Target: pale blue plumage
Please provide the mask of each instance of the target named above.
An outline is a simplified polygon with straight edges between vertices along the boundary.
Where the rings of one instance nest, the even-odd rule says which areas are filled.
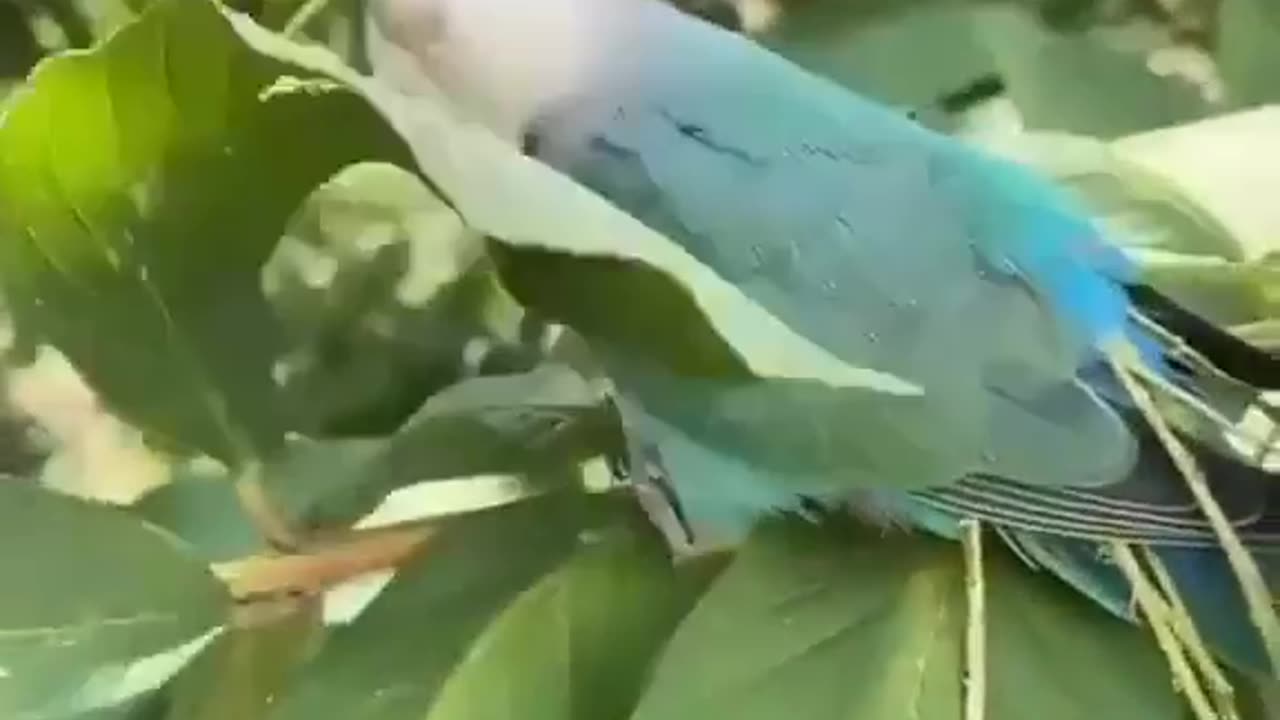
[[[1120,339],[1139,347],[1157,372],[1166,372],[1157,342],[1133,325],[1125,287],[1138,271],[1073,198],[1030,170],[936,134],[707,24],[674,21],[645,41],[645,63],[627,64],[603,86],[546,108],[531,127],[538,155],[673,239],[791,325],[852,363],[892,372],[924,386],[931,402],[926,412],[902,420],[879,411],[825,414],[817,402],[790,415],[778,392],[759,406],[772,434],[801,416],[855,446],[881,443],[867,425],[888,423],[920,439],[891,469],[853,453],[812,475],[762,464],[750,438],[721,444],[698,432],[702,413],[715,413],[717,390],[671,381],[665,392],[693,398],[684,414],[653,404],[620,382],[629,418],[655,444],[692,515],[719,528],[743,529],[764,510],[797,507],[797,492],[832,503],[851,502],[860,512],[952,536],[959,518],[973,515],[997,523],[1012,541],[1037,550],[1042,564],[1112,610],[1128,616],[1128,588],[1091,539],[1112,538],[1194,547],[1161,549],[1197,617],[1228,607],[1234,617],[1205,624],[1206,636],[1242,664],[1266,666],[1217,543],[1162,449],[1116,387],[1103,353]],[[847,490],[857,472],[921,472],[909,457],[913,451],[939,459],[923,465],[932,491]],[[1238,486],[1224,491],[1228,515],[1244,522],[1267,515],[1266,478],[1247,470]],[[696,63],[680,48],[698,48]],[[1197,588],[1208,572],[1214,586]]]
[[[1133,271],[1072,201],[1046,181],[1014,164],[984,155],[806,73],[741,39],[702,23],[683,22],[645,44],[653,53],[611,78],[609,84],[545,108],[531,126],[539,155],[676,241],[793,327],[854,364],[886,370],[926,387],[929,424],[904,429],[921,437],[915,453],[947,455],[932,467],[936,477],[914,479],[910,484],[941,484],[971,473],[987,472],[1043,485],[1100,485],[1120,480],[1136,459],[1133,441],[1113,412],[1076,378],[1081,366],[1097,360],[1098,345],[1127,331],[1127,302],[1118,283]],[[716,492],[709,497],[752,514],[765,486],[786,488],[774,500],[795,496],[797,484],[747,478],[752,470],[713,471],[714,459],[697,472],[675,474],[685,496],[706,496],[706,483],[740,482],[743,492]],[[855,423],[885,421],[874,412],[842,427],[844,444],[860,443]],[[694,425],[697,403],[683,416],[651,419],[669,429]],[[825,495],[843,484],[827,476],[802,491]],[[662,47],[703,47],[697,63]],[[669,392],[697,396],[698,387],[673,385]],[[857,472],[857,458],[845,463],[846,474]]]
[[[1129,588],[1096,554],[1098,540],[1122,539],[1159,545],[1182,589],[1194,594],[1201,578],[1216,585],[1190,600],[1194,613],[1241,606],[1210,531],[1164,452],[1118,388],[1103,355],[1116,342],[1136,344],[1157,373],[1170,373],[1160,342],[1133,324],[1127,288],[1138,271],[1071,196],[1023,166],[981,152],[800,69],[740,36],[690,18],[655,0],[545,0],[545,14],[529,14],[524,0],[383,0],[435,22],[433,39],[415,57],[466,102],[525,113],[496,120],[495,129],[520,128],[529,151],[665,235],[794,329],[851,364],[892,373],[925,389],[917,398],[789,381],[689,377],[601,341],[592,345],[618,388],[620,408],[631,433],[650,446],[695,524],[740,533],[764,512],[799,508],[803,496],[949,536],[960,518],[974,516],[992,523],[1028,556],[1121,615]],[[1218,493],[1225,512],[1255,548],[1276,544],[1278,494],[1256,468],[1197,446]],[[1211,639],[1250,665],[1261,661],[1238,619],[1208,625]],[[533,37],[555,44],[549,61],[509,38],[488,38],[498,24],[521,37],[536,22]]]

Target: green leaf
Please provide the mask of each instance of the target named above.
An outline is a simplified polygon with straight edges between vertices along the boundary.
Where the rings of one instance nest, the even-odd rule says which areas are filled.
[[[995,75],[1002,80],[1011,99],[1029,126],[1041,129],[1059,129],[1112,137],[1205,115],[1209,109],[1190,83],[1157,76],[1147,67],[1142,42],[1112,40],[1118,34],[1140,35],[1140,28],[1080,31],[1061,34],[1050,29],[1024,4],[957,3],[953,2],[864,3],[855,8],[840,0],[819,0],[791,6],[780,23],[763,37],[764,42],[798,64],[881,101],[914,109],[933,108],[943,97],[966,90],[977,79]]]
[[[838,0],[815,0],[790,7],[778,24],[760,38],[765,44],[799,65],[885,103],[909,109],[929,108],[942,96],[998,70],[974,28],[974,9],[965,3],[935,2],[884,3],[871,2],[854,5]]]
[[[539,486],[572,486],[578,481],[577,464],[611,449],[613,429],[599,395],[573,372],[561,366],[545,365],[529,373],[472,378],[451,386],[432,396],[396,433],[380,438],[333,441],[293,440],[265,470],[264,481],[285,512],[310,527],[352,523],[374,508],[389,491],[420,482],[496,474],[513,475]]]
[[[663,546],[651,533],[614,527],[591,539],[563,566],[521,595],[475,642],[471,651],[446,682],[427,720],[487,720],[542,719],[623,720],[629,716],[649,676],[655,656],[711,578],[707,566],[673,569]]]
[[[513,372],[529,369],[539,358],[520,344],[521,309],[501,290],[491,264],[484,258],[484,240],[465,228],[455,213],[409,172],[388,165],[364,164],[351,167],[313,193],[266,268],[267,292],[289,336],[289,351],[276,368],[288,403],[298,411],[303,430],[316,434],[371,435],[394,431],[429,395],[477,370]]]
[[[1150,48],[1128,48],[1109,43],[1102,32],[1059,34],[1049,33],[1024,14],[1008,9],[983,9],[977,19],[979,31],[1007,85],[1009,95],[1030,128],[1062,130],[1110,138],[1207,116],[1212,109],[1189,80],[1157,76],[1148,66],[1146,55]]]
[[[1117,151],[1130,161],[1169,181],[1229,228],[1240,256],[1255,259],[1280,250],[1280,206],[1273,202],[1267,189],[1280,183],[1280,165],[1271,160],[1280,149],[1280,107],[1268,106],[1220,116],[1207,120],[1129,137],[1115,144]]]
[[[1115,232],[1113,238],[1133,250],[1144,267],[1149,281],[1201,315],[1223,325],[1254,324],[1280,317],[1276,256],[1280,253],[1279,212],[1265,189],[1280,182],[1280,173],[1270,159],[1272,150],[1280,150],[1280,113],[1272,108],[1260,108],[1104,143],[1084,137],[1036,132],[997,140],[998,146],[1055,177],[1080,195]]]
[[[1227,87],[1229,99],[1238,106],[1280,101],[1280,8],[1268,0],[1223,0],[1218,8],[1217,33],[1214,45],[1219,68]]]
[[[113,706],[157,689],[220,633],[229,602],[221,585],[171,537],[130,517],[122,511],[55,494],[20,481],[0,482],[0,524],[11,539],[0,553],[0,568],[7,590],[0,594],[0,715],[17,720],[37,720]]]
[[[1099,218],[1115,230],[1117,242],[1130,247],[1152,249],[1171,254],[1195,255],[1233,260],[1244,257],[1239,244],[1225,225],[1173,181],[1135,162],[1116,145],[1077,135],[1037,133],[1025,135],[1017,140],[1023,151],[1023,158],[1057,179],[1083,198]]]
[[[1265,284],[1260,282],[1258,263],[1247,260],[1248,252],[1232,229],[1177,179],[1141,162],[1159,150],[1147,142],[1140,153],[1126,143],[1105,143],[1088,137],[1034,132],[1000,140],[1003,149],[1048,174],[1081,197],[1110,230],[1114,241],[1130,249],[1143,265],[1148,281],[1205,317],[1224,324],[1254,321],[1265,304]]]
[[[19,326],[46,338],[66,355],[114,410],[157,438],[186,450],[200,450],[234,466],[274,450],[291,421],[270,374],[280,344],[279,330],[262,293],[259,275],[293,211],[316,185],[353,161],[403,159],[403,147],[354,93],[244,48],[212,3],[161,0],[95,51],[58,57],[42,64],[0,120],[0,277]]]
[[[432,396],[397,433],[375,438],[318,440],[294,436],[262,466],[262,480],[283,513],[303,527],[322,528],[349,525],[375,508],[389,492],[415,483],[490,475],[509,475],[541,488],[575,486],[581,482],[578,464],[620,446],[614,421],[599,395],[574,373],[561,366],[546,365],[526,374],[471,378]],[[228,469],[191,462],[176,469],[172,481],[147,495],[133,507],[144,517],[182,537],[210,561],[225,561],[265,549],[264,543],[238,501]]]
[[[15,3],[0,3],[0,100],[5,95],[4,90],[10,78],[19,78],[25,75],[35,64],[43,52],[23,10]]]
[[[313,649],[321,631],[319,614],[303,608],[276,617],[268,616],[249,625],[231,629],[190,666],[166,689],[167,711],[162,717],[171,720],[262,720],[269,715],[275,696],[286,687],[294,672]]]
[[[189,545],[191,552],[207,562],[227,561],[267,550],[267,544],[247,513],[236,494],[232,480],[223,468],[206,468],[196,464],[187,464],[174,469],[168,482],[143,496],[130,507],[139,517],[173,534]]]
[[[634,718],[640,720],[730,717],[742,719],[848,720],[958,720],[962,717],[963,675],[962,645],[966,622],[964,572],[959,545],[914,535],[849,532],[797,522],[775,523],[761,530],[712,586],[675,635]],[[988,719],[1012,720],[1033,716],[1048,720],[1172,718],[1180,711],[1161,655],[1141,632],[1090,605],[1055,580],[1033,572],[1008,555],[989,548],[986,566]]]
[[[424,546],[418,558],[402,568],[392,582],[352,624],[335,629],[312,661],[303,667],[296,683],[276,701],[271,720],[308,720],[319,717],[339,717],[351,720],[421,720],[457,666],[473,651],[474,644],[497,615],[581,546],[583,532],[610,522],[600,506],[579,495],[559,494],[449,520]]]

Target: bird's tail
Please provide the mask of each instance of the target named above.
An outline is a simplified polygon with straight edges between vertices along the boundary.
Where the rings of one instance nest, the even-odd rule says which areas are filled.
[[[1141,456],[1133,477],[1119,488],[1121,502],[1149,503],[1156,495],[1165,511],[1159,523],[1131,524],[1109,537],[1078,533],[1072,538],[1027,525],[1007,527],[1001,534],[1026,558],[1045,567],[1113,611],[1126,617],[1141,613],[1154,624],[1149,603],[1162,603],[1188,615],[1195,628],[1177,634],[1189,654],[1201,640],[1239,668],[1272,674],[1280,670],[1280,626],[1272,606],[1280,585],[1280,428],[1280,358],[1252,346],[1185,309],[1148,286],[1133,286],[1129,292],[1140,318],[1160,346],[1162,373],[1116,357],[1097,383],[1140,438]],[[1140,543],[1142,563],[1116,562],[1116,553],[1130,554],[1130,542]],[[1155,591],[1145,606],[1140,596],[1144,586]],[[1096,518],[1106,518],[1113,508],[1104,502]],[[1180,503],[1186,511],[1181,525],[1173,508]]]

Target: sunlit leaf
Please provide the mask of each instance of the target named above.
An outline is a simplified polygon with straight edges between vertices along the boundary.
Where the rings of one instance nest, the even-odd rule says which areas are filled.
[[[317,184],[353,161],[400,158],[403,148],[353,93],[244,48],[211,3],[164,0],[91,53],[62,56],[43,64],[0,122],[0,280],[20,326],[54,343],[116,411],[159,440],[211,454],[233,465],[275,449],[290,420],[270,374],[281,338],[260,286],[259,273],[295,208]],[[331,127],[344,127],[341,137],[331,136]]]

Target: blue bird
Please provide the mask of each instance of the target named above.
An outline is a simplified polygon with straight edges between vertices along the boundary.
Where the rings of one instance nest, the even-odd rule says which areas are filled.
[[[846,503],[904,524],[953,535],[961,517],[985,520],[1023,554],[1121,615],[1128,614],[1129,585],[1097,554],[1098,543],[1119,539],[1155,547],[1214,644],[1243,667],[1266,668],[1266,656],[1251,630],[1216,539],[1168,454],[1121,385],[1112,361],[1117,348],[1129,349],[1161,383],[1211,404],[1217,388],[1280,388],[1280,360],[1236,340],[1143,284],[1136,269],[1073,198],[1027,168],[944,136],[796,66],[741,36],[651,0],[378,0],[372,4],[371,45],[378,74],[404,84],[423,74],[477,120],[668,237],[794,329],[851,364],[893,374],[923,389],[921,399],[857,405],[855,413],[813,388],[793,387],[755,397],[745,390],[740,407],[765,412],[800,408],[769,437],[746,438],[699,422],[718,385],[697,378],[675,377],[604,348],[627,423],[652,436],[681,503],[692,519],[733,523],[815,499],[827,505]],[[1266,570],[1280,544],[1280,483],[1218,439],[1183,436],[1208,474],[1218,502]],[[1190,361],[1173,337],[1182,338],[1217,370]],[[912,475],[893,489],[875,483],[884,474]]]

